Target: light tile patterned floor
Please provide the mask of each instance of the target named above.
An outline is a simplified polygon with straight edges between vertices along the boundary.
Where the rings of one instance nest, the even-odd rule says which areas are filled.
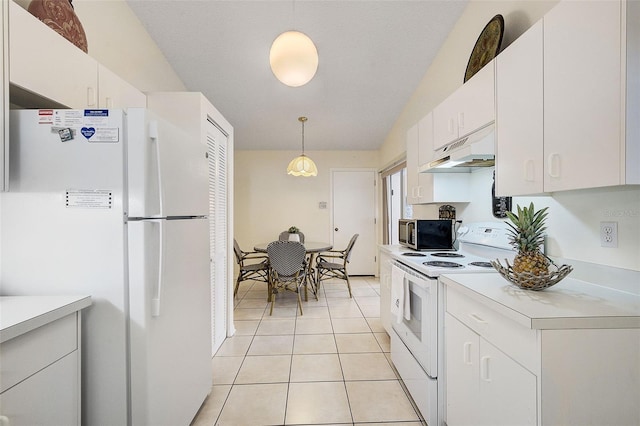
[[[352,281],[353,299],[349,298],[344,281],[328,281],[324,283],[317,301],[309,294],[309,301],[303,303],[304,316],[297,315],[295,294],[287,292],[278,295],[273,315],[269,315],[265,283],[243,282],[236,298],[235,317],[236,335],[226,340],[212,361],[213,389],[191,426],[344,425],[368,425],[419,426],[424,424],[401,383],[390,361],[389,337],[382,327],[379,317],[379,281],[372,277],[354,277]]]

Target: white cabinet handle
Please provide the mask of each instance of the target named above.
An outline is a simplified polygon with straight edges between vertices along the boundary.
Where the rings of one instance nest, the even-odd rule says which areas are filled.
[[[473,313],[469,313],[468,316],[472,319],[478,323],[482,324],[486,324],[488,323],[481,318],[475,314]]]
[[[534,165],[534,161],[530,159],[525,161],[524,166],[524,180],[527,182],[533,182],[535,177],[534,171],[535,171]]]
[[[490,358],[489,356],[485,356],[481,358],[480,366],[481,374],[481,379],[485,381],[490,382],[491,381],[490,374]]]
[[[469,365],[473,364],[472,363],[471,356],[471,347],[472,343],[470,342],[465,342],[463,348],[463,360],[464,364]]]
[[[111,105],[113,105],[112,98],[110,97],[106,97],[105,100],[105,108],[110,109],[114,106]]]
[[[95,91],[93,87],[87,87],[87,105],[91,107],[95,106],[96,102]]]
[[[549,155],[548,160],[548,173],[550,177],[555,178],[559,178],[560,176],[560,158],[559,154],[553,153]]]
[[[454,119],[452,118],[451,117],[448,121],[448,132],[453,135],[454,133]]]
[[[464,113],[459,113],[458,116],[458,128],[463,129],[464,129],[465,125],[464,124]]]

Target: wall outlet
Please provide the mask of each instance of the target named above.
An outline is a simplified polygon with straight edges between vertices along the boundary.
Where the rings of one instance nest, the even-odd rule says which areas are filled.
[[[618,235],[617,222],[600,222],[600,239],[601,247],[614,248],[618,248]]]

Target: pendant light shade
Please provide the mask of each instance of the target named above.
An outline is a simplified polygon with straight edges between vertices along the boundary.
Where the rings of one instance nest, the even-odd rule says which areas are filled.
[[[317,176],[317,168],[314,162],[308,157],[304,153],[304,124],[307,120],[307,117],[299,117],[298,119],[302,124],[302,151],[301,155],[293,159],[289,164],[287,168],[287,173],[294,176],[301,176],[306,177],[313,176]]]
[[[312,40],[306,35],[297,31],[288,31],[279,35],[273,42],[270,52],[270,65],[273,73],[279,81],[288,86],[293,87],[299,87],[309,82],[314,76],[317,70],[318,64],[318,55],[317,50]]]

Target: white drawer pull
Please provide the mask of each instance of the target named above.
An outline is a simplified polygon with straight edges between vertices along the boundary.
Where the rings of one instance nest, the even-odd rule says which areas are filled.
[[[489,367],[490,369],[490,358],[489,356],[485,356],[481,358],[480,369],[481,367],[481,376],[482,380],[489,382],[491,381]]]
[[[471,313],[469,313],[468,316],[472,319],[478,323],[482,324],[486,324],[488,323],[481,318],[475,314]]]

